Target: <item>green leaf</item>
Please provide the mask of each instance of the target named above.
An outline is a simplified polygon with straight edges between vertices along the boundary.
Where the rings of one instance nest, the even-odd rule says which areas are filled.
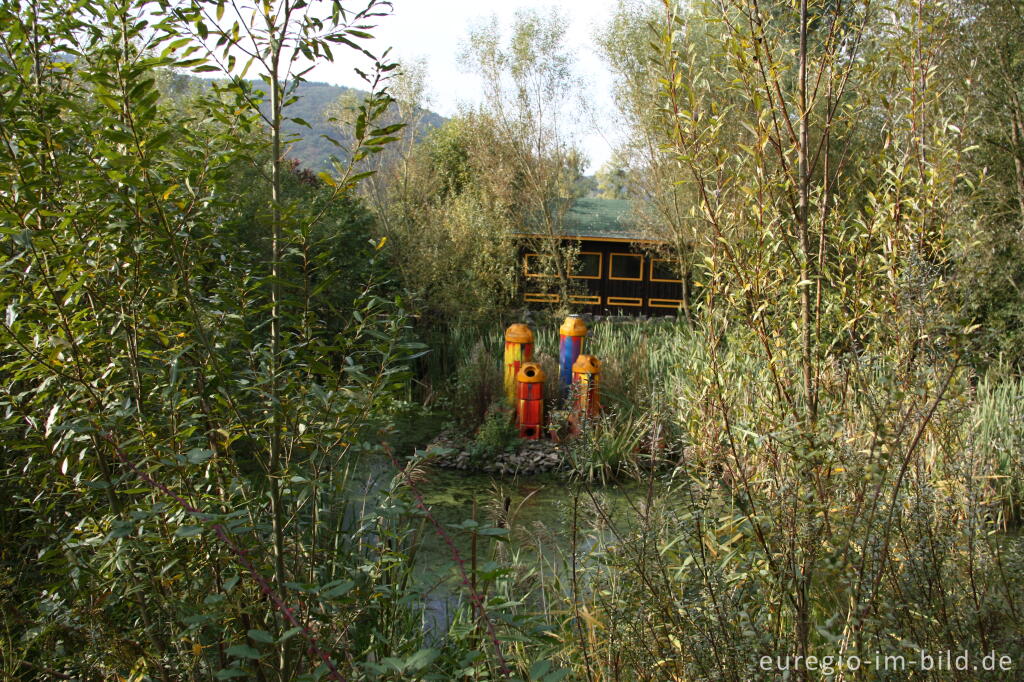
[[[356,584],[352,581],[344,581],[339,585],[328,590],[320,595],[322,598],[331,599],[339,597],[350,591]]]
[[[529,679],[539,679],[548,673],[551,668],[551,661],[542,660],[534,663],[529,670]]]
[[[285,631],[278,640],[278,642],[284,642],[291,638],[302,631],[302,627],[294,627]]]
[[[477,531],[478,535],[501,537],[507,536],[509,532],[507,528],[495,528],[482,528]]]
[[[213,455],[213,451],[208,449],[200,448],[193,448],[186,453],[187,458],[190,463],[197,464],[203,463],[210,459]]]
[[[263,643],[275,643],[275,638],[269,633],[263,630],[251,629],[247,631],[248,636],[255,641]]]
[[[193,537],[199,535],[203,532],[203,528],[199,526],[185,525],[187,526],[180,526],[175,532],[175,537],[184,538]]]
[[[229,647],[225,651],[225,653],[234,657],[250,659],[256,659],[260,658],[261,654],[258,650],[246,644],[240,644]]]
[[[440,654],[439,650],[431,648],[419,650],[406,659],[402,667],[405,672],[413,672],[421,670],[428,666],[436,660]]]

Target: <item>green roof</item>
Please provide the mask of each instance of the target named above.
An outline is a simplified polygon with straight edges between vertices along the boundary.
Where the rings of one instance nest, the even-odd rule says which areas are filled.
[[[631,201],[622,199],[579,198],[575,200],[565,213],[562,230],[562,236],[569,238],[608,239],[627,239],[644,240],[650,238],[644,236],[635,223],[632,214]],[[532,231],[527,234],[540,235],[538,231]]]

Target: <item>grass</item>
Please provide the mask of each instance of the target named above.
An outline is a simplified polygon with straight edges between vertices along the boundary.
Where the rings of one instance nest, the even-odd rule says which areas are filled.
[[[580,679],[759,679],[758,657],[802,652],[806,655],[915,655],[916,649],[1001,649],[1018,660],[1022,623],[1016,596],[1024,582],[1024,546],[998,530],[1019,516],[1024,499],[1024,381],[994,373],[972,388],[970,372],[918,357],[914,362],[883,349],[829,359],[820,372],[821,417],[812,428],[795,420],[787,395],[799,395],[798,346],[781,340],[770,346],[740,330],[714,343],[702,330],[660,322],[602,322],[592,325],[584,350],[602,360],[602,414],[567,446],[577,477],[565,486],[565,505],[572,510],[571,538],[558,554],[522,567],[514,551],[500,594],[522,615],[545,618],[560,644],[542,654]],[[465,355],[452,379],[452,411],[466,410],[465,397],[484,392],[474,381],[499,381],[503,327],[461,337]],[[535,356],[551,378],[557,374],[558,319],[534,326]],[[596,487],[641,477],[629,503],[615,510],[602,502]],[[670,466],[651,468],[652,453]],[[537,654],[524,646],[523,666]]]
[[[973,410],[973,425],[972,442],[981,460],[989,464],[991,480],[1004,515],[1010,520],[1019,520],[1024,502],[1024,380],[1018,377],[1001,377],[993,372],[979,383]]]

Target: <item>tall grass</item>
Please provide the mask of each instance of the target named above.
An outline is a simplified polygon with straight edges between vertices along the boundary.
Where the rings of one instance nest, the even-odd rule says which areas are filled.
[[[796,355],[783,346],[768,360],[761,340],[741,329],[713,336],[702,329],[667,323],[601,322],[592,325],[584,350],[601,358],[604,413],[566,448],[579,477],[565,492],[573,516],[568,547],[525,564],[513,552],[500,592],[520,615],[546,619],[560,643],[542,652],[579,679],[772,679],[757,666],[762,656],[917,656],[920,650],[997,650],[1018,660],[1024,655],[1018,636],[1024,624],[1016,595],[1024,581],[1024,545],[998,533],[993,511],[1011,519],[1023,501],[1024,402],[1021,379],[989,377],[973,389],[968,372],[939,362],[871,352],[837,357],[821,373],[821,417],[809,440],[807,426],[793,422],[778,376],[798,376]],[[554,377],[558,320],[533,325],[537,356]],[[624,473],[643,480],[626,505],[610,507],[595,486],[619,481]],[[487,362],[500,368],[502,328],[474,337],[478,353],[468,355],[464,363]],[[664,476],[646,465],[660,427],[673,463]],[[832,680],[860,679],[852,670],[836,668]],[[536,660],[538,652],[526,646],[521,660]],[[557,541],[539,534],[536,541],[549,548]]]
[[[979,383],[973,411],[973,446],[983,461],[989,463],[991,470],[991,482],[1002,508],[1010,520],[1019,520],[1024,502],[1024,380],[1019,377],[1000,378],[991,374]]]
[[[606,412],[573,445],[571,455],[575,467],[588,478],[609,481],[624,472],[635,470],[634,459],[641,452],[680,451],[679,430],[671,428],[677,421],[671,418],[678,408],[675,397],[689,367],[700,352],[699,338],[687,327],[670,322],[621,322],[602,321],[591,324],[583,352],[597,356],[602,363],[601,400]],[[448,375],[440,379],[458,422],[468,435],[482,424],[489,407],[501,400],[501,368],[504,339],[504,326],[483,330],[454,330],[431,362],[431,371],[437,372],[447,367]],[[545,385],[546,409],[549,415],[566,408],[558,380],[559,319],[545,317],[531,324],[534,335],[534,360],[541,365],[547,376]]]

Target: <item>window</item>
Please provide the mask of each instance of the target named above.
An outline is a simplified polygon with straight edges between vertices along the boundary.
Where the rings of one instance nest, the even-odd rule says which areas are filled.
[[[607,297],[607,306],[626,306],[637,307],[642,305],[642,298],[620,297]]]
[[[602,270],[602,254],[599,252],[579,252],[574,261],[572,274],[569,276],[573,278],[592,279],[600,279]]]
[[[660,258],[652,258],[650,261],[650,281],[667,282],[681,282],[680,276],[676,267],[677,261]]]
[[[525,293],[522,299],[526,302],[558,302],[558,294],[529,293]]]
[[[626,280],[639,281],[643,279],[643,256],[635,254],[613,253],[611,259],[609,279],[616,280]]]
[[[588,305],[599,305],[601,302],[601,296],[570,296],[570,302],[573,303]]]
[[[681,309],[683,304],[682,300],[674,299],[663,299],[651,298],[647,300],[650,307],[655,307]]]
[[[545,254],[527,253],[524,257],[524,273],[529,277],[553,277],[555,270],[551,254]]]

